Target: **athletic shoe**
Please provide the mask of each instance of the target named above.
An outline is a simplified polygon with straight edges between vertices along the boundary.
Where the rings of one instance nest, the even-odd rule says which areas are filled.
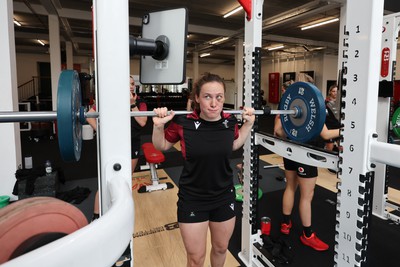
[[[281,223],[281,228],[280,230],[282,234],[288,235],[290,234],[290,230],[292,226],[292,221],[290,221],[289,224],[283,223]]]
[[[311,233],[313,234],[309,237],[306,237],[304,233],[300,236],[300,238],[301,242],[305,245],[310,247],[318,251],[324,251],[329,249],[329,245],[325,243],[316,236],[315,233]]]

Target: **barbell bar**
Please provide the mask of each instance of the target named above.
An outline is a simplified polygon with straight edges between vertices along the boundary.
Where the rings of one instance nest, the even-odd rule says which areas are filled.
[[[53,121],[57,119],[57,111],[32,111],[30,112],[0,112],[0,123],[15,122],[22,122],[45,121]],[[254,115],[270,115],[287,114],[296,116],[296,114],[299,114],[299,110],[294,109],[292,110],[268,110],[268,107],[265,107],[265,110],[255,110]],[[156,113],[153,111],[134,111],[129,113],[131,117],[151,117],[156,116]],[[97,112],[84,112],[84,118],[99,118],[99,113]],[[235,115],[241,115],[243,112],[243,110],[224,110],[224,113]],[[174,111],[175,115],[187,115],[192,113],[192,111]],[[76,114],[79,118],[80,113]],[[170,114],[171,110],[167,113]]]
[[[45,121],[52,121],[57,120],[57,111],[41,111],[19,112],[0,112],[0,123],[15,122],[22,122]],[[291,115],[296,116],[300,113],[300,109],[286,110],[272,110],[268,107],[264,107],[263,110],[255,110],[253,115]],[[134,111],[129,113],[131,117],[153,117],[157,114],[153,111]],[[99,113],[97,112],[84,112],[84,118],[99,118]],[[243,110],[224,110],[225,114],[239,115],[243,114]],[[175,115],[187,115],[192,113],[192,111],[185,111],[179,110],[174,112]],[[79,117],[80,113],[75,114]],[[168,111],[168,115],[172,112]]]
[[[65,70],[61,72],[59,79],[57,101],[57,111],[12,112],[4,111],[0,113],[0,123],[15,122],[42,121],[57,121],[57,130],[60,153],[64,161],[79,161],[81,152],[82,142],[82,124],[84,124],[87,118],[99,118],[99,112],[84,112],[84,108],[81,104],[81,95],[79,77],[77,71]],[[289,139],[296,141],[303,142],[309,141],[319,135],[324,125],[326,114],[325,103],[321,93],[318,88],[309,83],[298,82],[288,87],[280,102],[278,110],[273,110],[269,107],[265,107],[261,110],[255,110],[254,115],[280,115],[282,126]],[[134,111],[129,114],[134,117],[156,116],[155,111]],[[224,110],[224,113],[235,115],[241,115],[244,110]],[[174,111],[175,115],[186,115],[192,113],[191,111]]]

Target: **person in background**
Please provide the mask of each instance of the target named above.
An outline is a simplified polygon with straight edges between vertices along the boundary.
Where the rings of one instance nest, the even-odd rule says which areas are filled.
[[[283,217],[280,230],[282,234],[289,235],[292,227],[292,223],[291,216],[294,205],[295,196],[298,186],[300,189],[299,211],[303,229],[300,239],[303,244],[312,248],[318,251],[324,251],[329,249],[330,246],[317,237],[312,227],[312,210],[311,205],[318,174],[318,168],[284,158],[284,162],[286,182],[286,186],[283,194],[282,207],[282,217]],[[306,143],[318,147],[324,147],[324,140],[340,137],[340,129],[330,130],[324,125],[319,137]],[[274,135],[284,138],[286,137],[279,115],[275,117]]]
[[[242,116],[244,121],[240,129],[237,120],[234,116],[223,112],[226,90],[224,81],[218,75],[207,73],[195,83],[193,90],[194,111],[190,115],[175,116],[172,110],[169,114],[167,108],[157,108],[153,111],[158,115],[153,118],[153,134],[152,138],[155,148],[162,151],[171,148],[176,142],[180,141],[184,160],[184,164],[179,181],[178,204],[177,215],[181,234],[187,254],[187,266],[203,266],[206,254],[207,233],[209,228],[211,235],[211,251],[210,255],[211,267],[224,267],[229,242],[235,226],[235,193],[233,181],[233,172],[230,166],[230,157],[233,151],[241,148],[250,133],[255,119],[253,108],[244,107]],[[168,122],[168,127],[164,129]]]
[[[140,140],[141,133],[141,129],[146,125],[147,121],[147,117],[131,117],[131,162],[132,174],[134,173],[138,161],[141,143],[141,138]],[[133,78],[134,77],[130,76],[130,111],[147,111],[147,106],[145,102],[140,100],[140,99],[136,93],[135,83]],[[94,207],[92,221],[99,217],[99,199],[98,192],[97,190],[95,197]],[[87,121],[92,127],[96,132],[97,129],[97,120],[94,118],[87,118]],[[96,112],[96,107],[94,104],[91,109],[87,112]]]
[[[325,123],[328,129],[337,129],[341,128],[341,125],[339,119],[339,112],[337,106],[337,91],[338,89],[336,83],[335,85],[331,85],[329,89],[328,90],[328,95],[325,101],[327,112]],[[332,151],[336,148],[338,148],[337,142],[338,140],[337,138],[335,139],[331,139],[327,140],[325,145],[325,149]]]
[[[286,90],[290,85],[294,83],[294,81],[292,80],[288,81],[287,81],[283,83],[282,82],[281,91],[281,96],[284,94]]]

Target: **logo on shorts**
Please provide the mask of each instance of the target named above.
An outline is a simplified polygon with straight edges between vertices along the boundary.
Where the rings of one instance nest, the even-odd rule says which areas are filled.
[[[232,203],[231,202],[230,207],[234,212],[234,203]]]
[[[192,211],[189,216],[191,217],[195,217],[196,216],[194,212]]]
[[[201,122],[197,121],[195,121],[194,124],[195,124],[195,128],[198,129],[199,125],[200,127]]]
[[[305,171],[303,167],[299,167],[298,170],[299,173],[304,175],[305,173]]]

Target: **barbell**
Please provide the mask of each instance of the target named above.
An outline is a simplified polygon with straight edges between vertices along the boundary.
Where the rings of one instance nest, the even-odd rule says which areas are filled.
[[[57,111],[14,112],[0,111],[0,123],[38,121],[57,121],[57,131],[60,154],[64,161],[79,161],[82,147],[82,125],[86,122],[86,118],[99,118],[99,112],[85,112],[84,108],[82,104],[80,83],[78,73],[72,70],[65,70],[61,72],[59,79],[57,98]],[[282,126],[289,139],[300,142],[306,142],[314,138],[319,135],[324,125],[326,114],[325,102],[319,89],[310,83],[301,82],[297,82],[288,87],[281,99],[279,106],[279,110],[273,110],[269,107],[265,107],[261,110],[255,110],[255,115],[280,115]],[[156,116],[155,111],[137,111],[131,112],[131,116],[137,117],[150,116]],[[224,113],[239,115],[243,113],[243,110],[224,110]],[[183,115],[190,114],[190,111],[174,111],[175,115]]]

